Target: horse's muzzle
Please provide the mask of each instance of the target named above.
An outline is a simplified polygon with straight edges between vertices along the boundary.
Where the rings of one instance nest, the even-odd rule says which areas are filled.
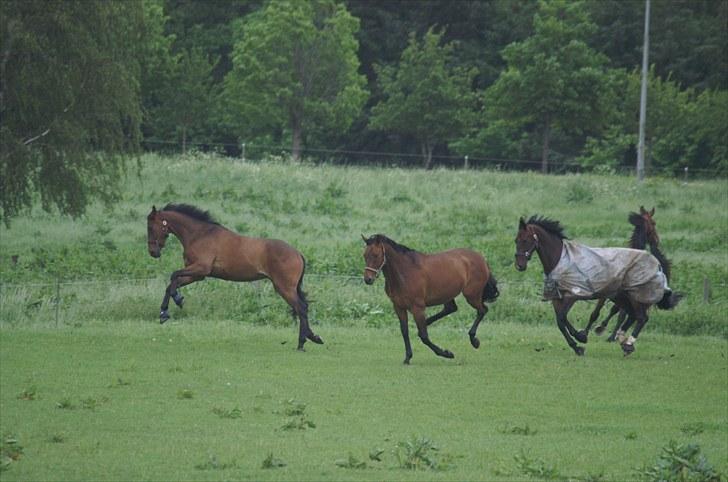
[[[159,258],[161,255],[161,250],[154,250],[150,249],[149,252],[150,256],[154,258]]]
[[[372,285],[374,282],[374,278],[370,278],[366,277],[365,276],[364,281],[367,285]]]

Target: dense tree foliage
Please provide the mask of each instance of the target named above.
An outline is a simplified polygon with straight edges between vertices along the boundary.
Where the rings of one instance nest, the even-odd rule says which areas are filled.
[[[442,36],[430,28],[420,41],[412,34],[397,66],[377,66],[376,70],[385,98],[372,109],[371,128],[411,135],[420,145],[425,168],[432,168],[432,150],[439,142],[448,141],[463,135],[466,128],[471,124],[473,99],[470,87],[476,70],[450,66],[454,48],[453,44],[440,45]]]
[[[0,215],[6,223],[32,202],[34,193],[38,193],[44,209],[56,207],[62,212],[77,215],[82,213],[90,197],[99,196],[108,200],[112,197],[119,166],[115,155],[137,149],[140,136],[141,108],[139,87],[140,67],[138,53],[144,40],[145,22],[140,2],[95,2],[77,1],[49,2],[41,0],[9,0],[2,2],[0,21],[1,59],[0,109],[2,154],[0,158]]]
[[[120,165],[115,156],[140,146],[221,144],[234,151],[240,142],[252,139],[292,150],[295,156],[312,148],[425,155],[435,163],[454,153],[521,166],[578,163],[586,168],[633,166],[645,0],[424,0],[416,2],[381,0],[175,0],[83,1],[7,0],[0,3],[0,133],[1,217],[6,222],[38,198],[44,208],[79,215],[91,198],[112,199]],[[728,2],[721,0],[652,0],[650,53],[651,72],[648,106],[648,170],[675,172],[685,166],[705,173],[726,172],[726,100],[728,89]],[[431,33],[439,31],[437,49],[425,52]],[[434,62],[439,48],[444,60]]]
[[[360,24],[343,6],[331,0],[313,0],[305,2],[282,0],[272,0],[262,9],[248,16],[244,21],[235,23],[234,32],[233,68],[226,78],[225,89],[229,123],[243,134],[253,135],[285,129],[290,133],[292,157],[298,158],[307,133],[319,129],[345,131],[360,110],[367,97],[364,78],[358,73],[357,42],[355,36]]]

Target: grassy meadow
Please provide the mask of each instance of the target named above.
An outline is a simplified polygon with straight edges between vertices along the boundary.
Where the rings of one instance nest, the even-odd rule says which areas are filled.
[[[36,208],[0,231],[0,480],[527,480],[635,480],[670,441],[698,443],[710,463],[725,475],[728,470],[728,333],[725,314],[728,307],[728,185],[725,180],[649,179],[640,185],[628,177],[590,174],[555,176],[513,172],[344,167],[273,160],[242,162],[210,155],[146,156],[130,161],[118,200],[111,206],[93,205],[84,217],[73,220]],[[513,268],[514,240],[519,216],[542,214],[562,222],[571,238],[596,246],[625,246],[632,230],[626,215],[642,206],[653,207],[664,254],[673,262],[671,287],[687,295],[674,311],[653,310],[631,357],[623,358],[619,348],[592,335],[584,358],[575,357],[556,328],[551,305],[541,302],[542,268],[535,258],[523,274]],[[146,214],[170,202],[186,202],[210,211],[221,223],[243,234],[285,239],[308,259],[304,288],[310,295],[312,324],[327,344],[295,352],[296,331],[285,304],[266,282],[239,284],[209,280],[183,288],[185,309],[170,308],[172,319],[160,327],[157,313],[169,274],[182,266],[180,244],[171,237],[159,261],[147,255]],[[480,327],[481,350],[472,350],[465,335],[475,313],[461,300],[459,311],[431,327],[432,340],[455,353],[455,360],[439,359],[414,337],[412,367],[401,366],[403,348],[396,318],[379,279],[373,287],[363,285],[362,234],[382,233],[421,252],[468,246],[486,255],[502,291]],[[570,317],[576,327],[584,326],[594,303],[577,304]]]

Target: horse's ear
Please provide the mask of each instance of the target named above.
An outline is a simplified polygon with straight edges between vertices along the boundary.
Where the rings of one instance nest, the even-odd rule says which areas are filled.
[[[361,233],[362,240],[367,244],[368,244],[368,239],[362,234]]]
[[[526,228],[526,223],[523,217],[520,217],[519,222],[519,230],[525,230]]]
[[[152,210],[152,214],[153,214],[157,212],[156,210],[156,206],[154,205],[153,204]]]
[[[650,215],[651,217],[654,216],[655,211],[655,207],[653,207],[650,212]]]
[[[647,212],[644,207],[645,206],[640,206],[640,214],[642,215],[647,214]]]

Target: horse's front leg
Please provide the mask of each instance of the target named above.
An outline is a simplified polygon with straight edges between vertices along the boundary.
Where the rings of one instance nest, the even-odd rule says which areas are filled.
[[[576,300],[572,299],[552,300],[552,302],[556,316],[557,325],[567,343],[574,351],[577,355],[582,356],[584,353],[584,348],[577,345],[577,344],[572,338],[570,333],[576,332],[567,319],[567,315]]]
[[[454,354],[448,350],[444,350],[435,344],[429,339],[425,314],[425,306],[413,306],[411,310],[418,328],[418,334],[422,342],[438,355],[447,358],[454,358]]]
[[[408,319],[407,310],[403,308],[398,308],[396,305],[394,308],[399,320],[400,324],[401,333],[403,338],[405,349],[405,358],[403,362],[404,364],[409,365],[412,357],[412,350],[410,342],[408,326]]]
[[[184,297],[179,294],[178,289],[191,283],[197,281],[204,279],[207,274],[209,274],[210,270],[200,265],[191,265],[183,269],[173,272],[170,278],[170,282],[166,289],[160,309],[160,325],[169,319],[168,306],[171,297],[180,308],[183,307]]]

